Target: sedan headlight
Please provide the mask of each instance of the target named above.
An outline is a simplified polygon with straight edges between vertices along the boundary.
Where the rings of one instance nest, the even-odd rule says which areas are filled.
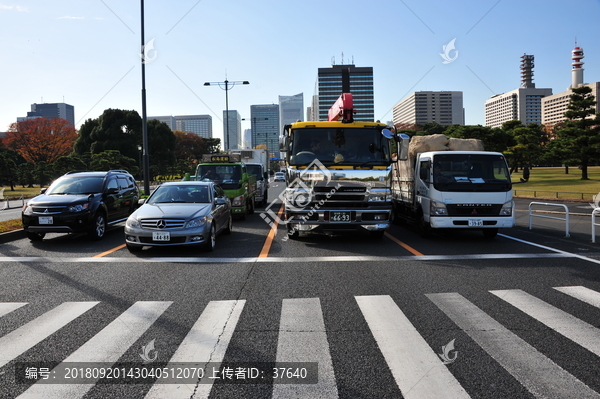
[[[196,228],[201,227],[206,223],[207,219],[206,217],[203,217],[199,218],[193,219],[187,222],[185,228]]]
[[[447,209],[445,203],[440,202],[436,201],[431,201],[430,204],[430,215],[433,216],[447,216],[448,214]]]
[[[126,226],[130,228],[140,228],[140,224],[139,222],[136,218],[130,217],[129,217],[126,222]]]
[[[512,216],[512,211],[514,204],[514,202],[512,201],[511,201],[504,203],[500,211],[500,216]]]
[[[89,203],[83,203],[85,204],[80,204],[69,206],[68,209],[69,212],[80,212],[88,209],[89,207]]]

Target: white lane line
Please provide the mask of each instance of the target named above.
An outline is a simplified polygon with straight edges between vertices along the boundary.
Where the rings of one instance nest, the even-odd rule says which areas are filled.
[[[30,257],[0,257],[0,262],[15,262],[24,263],[28,262],[43,263],[142,263],[150,262],[159,263],[188,263],[192,264],[203,263],[290,263],[335,262],[400,261],[408,260],[413,261],[477,260],[498,259],[560,258],[575,257],[591,261],[595,260],[578,255],[562,251],[554,250],[560,253],[528,253],[518,254],[512,253],[506,254],[468,254],[446,255],[402,256],[330,256],[308,257],[267,257],[225,258],[191,257],[150,257],[146,258],[130,257],[104,257],[58,258]]]
[[[540,398],[600,398],[599,394],[539,352],[533,347],[499,323],[458,293],[425,294],[439,308],[462,330],[468,335],[533,395]]]
[[[117,318],[65,359],[62,364],[56,367],[64,369],[64,363],[87,363],[98,362],[114,364],[125,352],[158,318],[173,302],[140,301],[135,303]],[[46,398],[44,399],[81,398],[93,387],[95,383],[83,384],[42,384],[43,380],[33,385],[18,398],[23,399]]]
[[[231,300],[229,301],[211,301],[207,306],[169,361],[170,364],[175,363],[196,364],[204,370],[207,362],[218,363],[222,362],[226,351],[246,301],[242,300]],[[212,387],[213,380],[206,378],[201,382],[194,384],[154,384],[146,396],[147,399],[154,398],[191,398],[208,398]],[[213,367],[219,367],[215,363]],[[207,371],[206,377],[210,376]]]
[[[8,334],[0,338],[0,368],[17,357],[57,331],[98,304],[100,302],[65,302],[15,330]]]
[[[539,244],[520,239],[502,234],[497,234],[499,236],[519,242],[533,246],[550,251],[557,253],[566,257],[573,257],[577,258],[594,263],[600,264],[600,260],[598,260],[581,255],[576,254],[554,248]]]
[[[470,396],[466,392],[400,309],[395,303],[390,296],[359,296],[355,298],[388,365],[404,398],[411,399],[432,398],[465,398]]]
[[[519,289],[513,290],[495,290],[490,292],[505,301],[569,339],[595,354],[600,356],[600,329],[593,326],[539,299]]]
[[[28,304],[28,303],[7,302],[3,303],[0,303],[0,317],[1,317],[19,308]]]
[[[600,293],[592,290],[588,288],[581,286],[570,286],[568,287],[553,287],[557,290],[566,294],[589,304],[598,308],[600,308]]]
[[[282,305],[277,351],[276,362],[318,362],[318,382],[314,384],[274,384],[272,398],[337,398],[338,394],[330,352],[319,298],[302,298],[298,299],[284,299]]]

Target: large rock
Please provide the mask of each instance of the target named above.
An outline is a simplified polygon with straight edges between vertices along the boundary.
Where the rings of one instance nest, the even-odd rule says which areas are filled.
[[[448,145],[448,150],[453,151],[483,151],[484,149],[483,142],[478,139],[466,139],[450,138]]]

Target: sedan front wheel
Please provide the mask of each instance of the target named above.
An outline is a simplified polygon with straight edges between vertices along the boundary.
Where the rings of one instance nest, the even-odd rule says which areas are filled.
[[[216,246],[216,230],[214,225],[211,225],[209,237],[206,244],[204,249],[207,251],[214,251],[214,250]]]

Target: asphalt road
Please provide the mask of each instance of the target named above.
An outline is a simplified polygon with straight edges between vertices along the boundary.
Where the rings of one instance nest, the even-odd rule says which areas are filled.
[[[286,242],[284,229],[279,228],[270,242],[270,228],[258,212],[244,221],[235,221],[233,235],[218,237],[216,251],[207,253],[192,249],[146,249],[135,256],[123,248],[123,227],[112,228],[101,242],[93,242],[81,235],[50,234],[40,243],[21,238],[0,244],[0,397],[33,397],[140,398],[145,397],[288,398],[440,398],[475,397],[479,398],[600,397],[600,377],[597,370],[600,353],[600,250],[591,241],[590,216],[584,204],[571,204],[570,236],[566,239],[562,221],[539,218],[529,231],[527,206],[531,200],[517,200],[518,227],[504,231],[493,240],[484,239],[480,232],[450,232],[424,240],[409,226],[393,226],[380,241],[364,235],[309,235]],[[63,377],[64,366],[105,368],[117,362],[138,370],[144,359],[153,365],[168,362],[187,371],[200,368],[208,373],[198,385],[195,377],[172,384],[145,383],[125,384],[120,380],[89,380],[85,385]],[[37,367],[42,361],[51,362],[50,385],[33,384],[25,375],[24,367]],[[292,381],[306,384],[269,383],[272,365],[283,368]],[[270,194],[274,197],[283,184],[272,184]],[[251,381],[242,379],[258,369],[258,378]],[[208,375],[213,369],[226,366],[225,373]]]

